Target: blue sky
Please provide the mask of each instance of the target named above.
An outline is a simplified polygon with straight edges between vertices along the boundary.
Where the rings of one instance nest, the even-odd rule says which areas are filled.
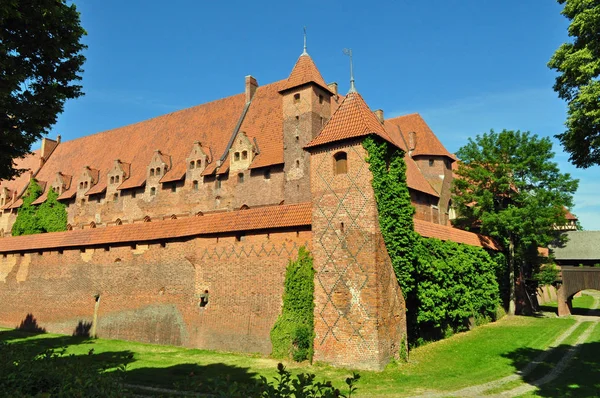
[[[383,108],[387,117],[419,111],[450,152],[454,152],[471,137],[493,129],[519,129],[550,137],[563,131],[566,107],[552,90],[555,74],[545,66],[554,51],[567,37],[568,21],[560,15],[561,6],[552,0],[538,1],[507,0],[493,2],[476,0],[384,1],[237,1],[207,2],[203,1],[81,0],[76,2],[88,36],[84,39],[88,46],[83,83],[86,96],[68,102],[50,136],[60,135],[67,140],[117,127],[242,92],[246,75],[252,74],[261,85],[286,78],[302,50],[302,26],[308,29],[308,50],[327,82],[338,81],[341,93],[348,90],[348,59],[341,52],[346,46],[354,50],[356,87],[372,109]],[[600,230],[600,166],[582,170],[571,166],[555,139],[556,160],[562,170],[581,180],[573,212],[578,215],[585,230]]]

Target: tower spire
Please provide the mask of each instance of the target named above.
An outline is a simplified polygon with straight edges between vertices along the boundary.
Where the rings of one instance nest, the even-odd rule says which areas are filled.
[[[303,51],[302,55],[308,55],[307,50],[307,41],[306,26],[304,26],[303,30],[304,44]]]
[[[349,56],[350,62],[350,88],[348,92],[349,93],[353,93],[357,92],[355,86],[354,76],[353,71],[353,60],[352,49],[346,48],[342,51],[345,55]]]

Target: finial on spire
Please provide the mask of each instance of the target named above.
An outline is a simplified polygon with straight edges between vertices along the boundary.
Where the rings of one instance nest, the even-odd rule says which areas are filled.
[[[307,50],[307,40],[306,27],[305,25],[303,29],[304,33],[303,35],[304,37],[304,46],[302,55],[308,55]]]
[[[350,60],[350,88],[348,92],[348,93],[352,93],[356,92],[354,77],[353,70],[353,66],[352,49],[346,48],[342,50],[344,54],[349,56]]]

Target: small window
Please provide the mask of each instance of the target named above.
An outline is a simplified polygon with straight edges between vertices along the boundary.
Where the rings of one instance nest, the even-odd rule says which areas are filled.
[[[300,168],[300,160],[296,160],[296,168]]]
[[[115,183],[119,183],[120,179],[120,177],[119,176],[115,176]]]
[[[119,226],[122,225],[122,220],[118,218],[117,220],[116,218],[115,225]]]
[[[80,188],[81,190],[84,186],[83,182],[81,182],[80,184]]]
[[[238,176],[238,183],[243,183],[244,181],[244,175],[243,173],[239,173]]]
[[[299,103],[300,101],[300,93],[296,93],[295,95],[294,93],[294,103]]]
[[[347,172],[347,156],[346,152],[339,152],[334,155],[334,166],[335,174],[346,174]]]
[[[242,154],[242,160],[247,160],[248,158],[248,153],[247,151],[243,151]]]
[[[215,181],[215,187],[216,189],[220,189],[221,187],[221,181],[217,175],[217,177]]]
[[[264,179],[266,180],[270,180],[271,176],[271,173],[269,169],[266,169],[264,172]]]
[[[200,160],[196,160],[196,166],[197,168],[201,168],[202,166],[202,160],[198,159]]]
[[[203,294],[200,295],[200,298],[199,307],[204,308],[208,303],[209,298],[209,294],[208,290],[205,290]]]
[[[323,103],[324,99],[323,95],[319,95],[319,104],[322,104]]]
[[[114,194],[113,195],[113,202],[117,202],[119,197],[119,195],[120,194],[116,193]]]
[[[199,189],[199,182],[196,180],[194,180],[192,184],[193,188],[194,191],[198,191]]]
[[[155,175],[155,171],[152,167],[152,169],[150,169],[150,176],[154,176]]]
[[[429,159],[429,165],[430,167],[434,166],[435,162],[434,159]]]
[[[189,169],[194,169],[195,167],[195,162],[193,161],[191,161],[189,165]]]
[[[234,155],[234,161],[239,161],[240,159],[240,154],[239,152],[235,152]]]
[[[155,187],[151,187],[150,191],[150,195],[153,196],[157,195],[156,194],[156,189]]]
[[[110,177],[110,184],[114,184],[115,180],[115,179],[114,176]]]
[[[85,204],[85,199],[81,199],[81,203],[80,201],[81,206],[84,206]]]
[[[159,176],[161,175],[161,168],[156,168],[156,175]]]
[[[84,184],[84,188],[88,188],[88,181],[85,181]]]

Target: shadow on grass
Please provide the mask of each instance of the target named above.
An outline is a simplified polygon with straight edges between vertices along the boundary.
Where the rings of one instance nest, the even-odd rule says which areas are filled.
[[[536,395],[544,397],[588,397],[597,396],[600,389],[600,363],[598,359],[600,355],[600,342],[596,341],[582,344],[575,355],[559,375],[554,379],[537,387]],[[560,345],[547,352],[547,356],[533,369],[527,372],[527,365],[543,354],[544,350],[525,348],[520,348],[503,356],[513,361],[513,366],[521,373],[525,371],[521,376],[526,383],[533,385],[553,370],[558,362],[568,351],[571,346],[567,345]]]
[[[19,386],[27,395],[54,392],[61,388],[61,384],[69,382],[63,381],[65,370],[81,369],[86,374],[92,373],[98,375],[106,371],[124,370],[122,381],[129,384],[198,392],[231,392],[230,396],[236,396],[236,391],[244,391],[256,385],[256,375],[247,368],[217,363],[206,365],[198,365],[193,363],[176,365],[167,367],[147,367],[128,369],[127,366],[135,362],[134,353],[128,350],[96,353],[94,349],[94,340],[84,335],[86,330],[79,327],[80,332],[72,336],[57,336],[24,331],[16,329],[0,331],[0,350],[3,342],[8,343],[9,350],[2,351],[4,358],[0,358],[0,370],[6,368],[13,361],[37,365],[39,359],[52,352],[60,354],[65,348],[80,345],[89,345],[90,349],[79,355],[56,355],[45,369],[33,370],[32,386]],[[7,388],[5,381],[0,373],[0,388]],[[130,391],[123,390],[124,395],[136,395]],[[43,380],[40,381],[39,373],[43,373]],[[19,370],[12,368],[13,373]],[[16,358],[8,358],[11,354]]]

